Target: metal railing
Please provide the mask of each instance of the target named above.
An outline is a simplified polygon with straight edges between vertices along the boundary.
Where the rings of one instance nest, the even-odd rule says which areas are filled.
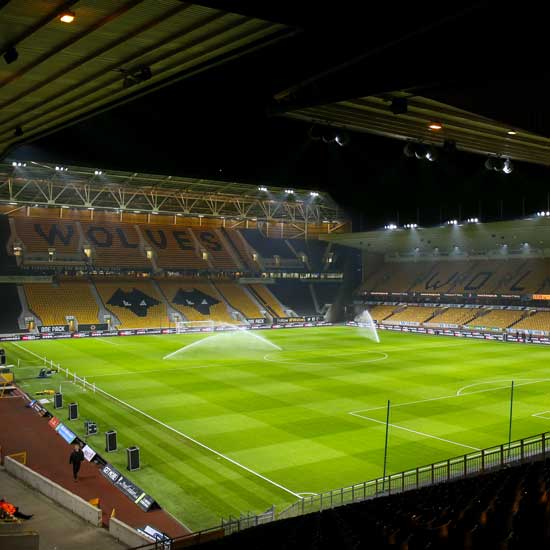
[[[535,436],[496,446],[424,466],[338,489],[303,498],[277,514],[277,520],[320,511],[381,496],[389,495],[462,478],[511,465],[521,463],[534,457],[545,456],[550,450],[550,431]]]

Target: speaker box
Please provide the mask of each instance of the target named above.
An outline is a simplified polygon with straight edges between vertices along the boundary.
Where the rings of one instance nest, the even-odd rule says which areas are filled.
[[[96,422],[94,421],[88,420],[84,422],[85,428],[85,432],[86,436],[96,435],[98,432],[98,427]]]
[[[54,396],[54,409],[59,409],[63,407],[63,396],[60,392],[56,392]]]
[[[76,403],[70,403],[68,406],[68,420],[74,420],[78,419],[79,415],[78,410],[78,404]]]
[[[140,469],[140,451],[138,447],[134,446],[126,449],[127,453],[127,467],[128,471],[134,471]]]
[[[117,450],[117,432],[113,430],[112,430],[105,432],[106,443],[106,447],[105,448],[106,452],[113,452]]]

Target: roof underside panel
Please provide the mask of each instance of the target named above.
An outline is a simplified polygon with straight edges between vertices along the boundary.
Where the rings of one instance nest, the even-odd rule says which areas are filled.
[[[459,149],[481,154],[504,156],[519,160],[550,165],[550,139],[530,132],[508,126],[496,121],[423,97],[416,96],[408,98],[408,113],[396,115],[390,111],[390,102],[392,98],[407,95],[396,92],[380,97],[372,96],[325,105],[309,107],[286,113],[285,116],[315,123],[344,127],[351,130],[372,133],[402,140],[415,140],[434,145],[441,145],[446,140],[454,141]],[[428,126],[435,121],[441,123],[442,131],[431,131]],[[509,131],[515,132],[512,136]]]
[[[72,24],[61,23],[57,17],[62,2],[19,0],[7,4],[0,12],[0,48],[3,54],[9,46],[15,46],[19,56],[12,64],[0,63],[0,153],[17,141],[14,132],[18,126],[24,131],[24,140],[104,107],[124,101],[130,95],[136,95],[174,77],[184,77],[288,35],[292,31],[282,25],[175,0],[131,0],[116,2],[109,0],[81,0],[70,7],[77,17]],[[151,78],[128,87],[122,86],[126,75],[144,66],[151,68]]]

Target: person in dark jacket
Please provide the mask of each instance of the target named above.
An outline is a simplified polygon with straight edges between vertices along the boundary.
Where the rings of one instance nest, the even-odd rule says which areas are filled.
[[[69,463],[72,464],[74,481],[77,482],[78,480],[78,473],[80,469],[82,461],[84,460],[84,454],[81,449],[79,444],[75,444],[73,452],[71,453]]]

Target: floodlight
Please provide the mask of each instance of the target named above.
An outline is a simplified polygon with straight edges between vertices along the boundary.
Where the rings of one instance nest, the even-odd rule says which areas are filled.
[[[311,193],[310,191],[310,196],[313,197],[318,197],[319,195],[319,193],[314,191],[312,191]]]
[[[427,153],[427,149],[424,145],[420,144],[418,144],[415,149],[415,154],[416,158],[420,160],[421,159],[426,158]]]
[[[262,192],[266,192],[268,191],[267,187],[263,186],[259,186],[258,189],[258,190]]]
[[[509,174],[513,172],[513,165],[512,161],[508,158],[504,161],[502,170],[505,174]]]
[[[438,156],[438,152],[436,148],[432,146],[430,147],[429,147],[425,155],[425,157],[428,161],[433,162],[437,160]]]
[[[335,134],[335,136],[334,141],[341,147],[345,146],[349,143],[350,139],[349,134],[344,131],[340,131]]]

